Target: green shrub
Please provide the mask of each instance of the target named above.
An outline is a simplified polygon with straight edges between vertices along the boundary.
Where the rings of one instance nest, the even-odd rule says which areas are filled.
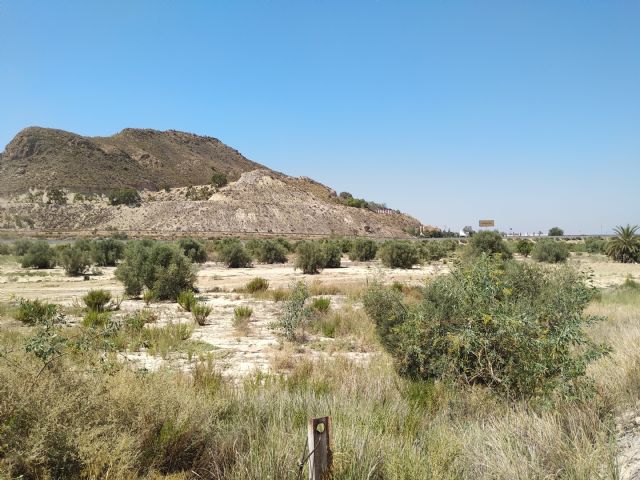
[[[468,255],[475,256],[479,256],[483,253],[490,255],[500,254],[504,260],[512,257],[511,252],[499,232],[486,230],[478,232],[471,237],[469,244]]]
[[[10,244],[6,243],[0,243],[0,255],[11,255],[13,250]]]
[[[209,316],[213,308],[205,304],[197,303],[192,306],[191,311],[195,321],[201,326],[205,325],[207,317]]]
[[[116,266],[117,262],[122,258],[125,246],[123,242],[115,239],[105,239],[93,242],[91,250],[91,257],[94,264],[101,267]]]
[[[293,285],[289,298],[286,301],[283,308],[283,313],[279,319],[278,323],[286,338],[289,340],[303,339],[304,335],[304,328],[310,314],[309,310],[305,307],[305,303],[309,296],[309,291],[307,285],[303,282],[298,282]]]
[[[228,268],[245,268],[251,266],[251,258],[239,240],[232,239],[222,243],[218,253],[218,260],[227,265]]]
[[[151,304],[156,298],[156,293],[152,290],[148,289],[142,294],[142,298],[144,302],[147,306]]]
[[[197,304],[197,300],[193,291],[192,290],[188,290],[179,293],[177,297],[177,303],[187,312],[191,312],[194,305]]]
[[[369,261],[374,259],[376,255],[377,251],[377,244],[375,241],[368,239],[357,239],[352,242],[351,250],[350,248],[349,252],[349,256],[350,260],[355,261]]]
[[[282,244],[275,240],[267,239],[251,239],[246,243],[246,248],[253,258],[260,263],[270,264],[283,263],[287,263],[287,250]]]
[[[49,191],[47,195],[49,204],[63,205],[67,204],[68,199],[66,193],[59,189],[53,189]]]
[[[251,317],[253,313],[253,312],[252,308],[245,306],[239,306],[234,309],[234,317],[237,319],[247,319]]]
[[[324,267],[326,262],[324,250],[320,244],[316,242],[306,241],[302,241],[297,245],[296,252],[295,269],[300,269],[305,274],[318,274]]]
[[[419,256],[416,248],[412,243],[403,241],[390,241],[384,243],[381,247],[379,253],[382,263],[385,267],[392,268],[410,269],[415,265],[419,263]]]
[[[194,263],[203,263],[207,261],[207,254],[203,243],[191,238],[183,238],[178,241],[179,248],[181,248],[185,256],[190,259]]]
[[[419,243],[417,248],[421,259],[426,262],[432,262],[440,260],[447,257],[455,248],[455,243],[447,241],[442,241],[426,240]]]
[[[97,290],[90,290],[82,299],[86,306],[89,312],[103,312],[109,309],[109,304],[112,299],[111,293],[105,290],[99,289]]]
[[[331,304],[331,299],[326,297],[319,297],[312,300],[309,308],[313,311],[320,314],[324,314],[328,312]]]
[[[110,312],[106,311],[93,311],[91,310],[86,313],[82,321],[83,326],[90,328],[99,328],[104,327],[108,325],[110,321]]]
[[[58,256],[60,265],[64,268],[65,272],[68,276],[77,276],[85,274],[91,263],[90,254],[86,251],[81,249],[81,247],[75,245],[61,249]]]
[[[249,293],[254,293],[267,290],[269,286],[269,282],[266,279],[259,277],[254,278],[245,285],[245,290]]]
[[[228,179],[226,175],[224,173],[220,172],[216,172],[214,171],[211,178],[210,182],[213,187],[219,188],[223,187],[228,184]]]
[[[563,236],[564,234],[564,230],[559,227],[551,227],[548,232],[548,236]]]
[[[608,241],[599,237],[589,237],[584,240],[585,249],[588,253],[597,254],[606,254],[607,246]]]
[[[20,257],[26,254],[33,244],[33,241],[24,239],[25,240],[16,240],[13,244],[13,254]]]
[[[324,268],[340,268],[341,264],[342,250],[340,244],[334,241],[326,241],[322,243],[322,247],[324,259]]]
[[[141,198],[138,190],[127,188],[120,189],[114,190],[108,195],[109,203],[114,206],[117,205],[125,205],[129,206],[134,207],[140,206],[141,202]]]
[[[56,263],[56,257],[55,252],[46,241],[37,241],[30,244],[21,259],[21,267],[26,268],[49,269],[54,267]]]
[[[22,298],[18,300],[18,307],[15,314],[15,319],[27,325],[33,326],[34,325],[42,324],[53,319],[58,313],[58,309],[57,305],[43,302],[39,300],[28,300]]]
[[[515,251],[525,257],[528,257],[531,253],[533,249],[534,245],[532,242],[526,239],[521,239],[515,242]]]
[[[128,315],[123,319],[123,323],[126,328],[130,330],[135,332],[139,332],[146,324],[153,323],[157,320],[157,315],[152,310],[146,309],[141,309],[132,314]]]
[[[144,287],[154,292],[157,299],[162,300],[175,300],[180,292],[193,289],[195,278],[191,262],[176,245],[162,243],[148,240],[130,242],[126,247],[123,259],[119,264],[115,272],[116,278],[124,284],[126,295],[137,296],[141,294]]]
[[[367,313],[374,321],[383,345],[392,355],[401,374],[417,379],[442,379],[487,386],[508,397],[515,398],[547,395],[558,390],[570,395],[583,382],[588,364],[608,350],[604,346],[593,344],[584,329],[599,318],[585,315],[584,311],[593,297],[595,290],[588,286],[586,275],[569,268],[545,269],[539,266],[512,261],[503,262],[486,254],[457,266],[451,274],[434,278],[422,291],[422,302],[406,303],[400,293],[376,284],[365,291],[364,304]]]
[[[548,239],[544,239],[537,242],[532,251],[532,257],[539,262],[558,263],[566,261],[569,256],[569,250],[565,242]]]

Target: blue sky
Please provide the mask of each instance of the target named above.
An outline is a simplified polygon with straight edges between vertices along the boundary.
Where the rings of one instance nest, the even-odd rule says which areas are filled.
[[[1,0],[0,5],[0,150],[23,127],[34,125],[59,128],[87,135],[108,135],[127,127],[174,129],[215,136],[252,159],[287,174],[310,176],[334,188],[406,211],[428,224],[455,229],[492,217],[500,230],[537,231],[559,224],[569,233],[599,233],[619,224],[640,222],[640,1],[317,1],[169,1],[61,1]]]

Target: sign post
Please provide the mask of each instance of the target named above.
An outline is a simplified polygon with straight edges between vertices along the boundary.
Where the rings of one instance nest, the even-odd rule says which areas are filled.
[[[330,446],[330,417],[325,417],[310,419],[308,425],[308,447],[310,451],[309,458],[309,480],[324,480],[329,478],[332,464],[332,454]]]
[[[479,227],[482,228],[490,228],[495,226],[495,221],[493,220],[480,220],[479,223]]]

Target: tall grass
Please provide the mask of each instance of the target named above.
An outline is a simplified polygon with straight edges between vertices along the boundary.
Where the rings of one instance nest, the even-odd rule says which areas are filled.
[[[358,308],[337,310],[325,316],[340,315],[335,334],[367,337],[377,353],[365,364],[338,357],[320,361],[297,360],[288,375],[253,374],[238,384],[223,379],[211,361],[199,364],[193,374],[163,370],[151,374],[132,371],[107,355],[65,356],[49,368],[21,348],[21,334],[0,329],[0,342],[4,356],[0,360],[0,477],[49,478],[207,478],[216,479],[297,478],[297,464],[304,444],[307,418],[330,414],[333,420],[334,477],[342,479],[616,479],[613,414],[640,396],[638,373],[640,328],[635,326],[640,308],[640,292],[628,289],[607,292],[589,308],[592,313],[608,315],[609,319],[593,327],[592,336],[608,339],[615,352],[592,365],[588,371],[597,388],[594,396],[570,401],[557,396],[542,402],[509,402],[481,386],[455,387],[442,382],[414,381],[398,377],[391,362],[376,343],[371,323]],[[191,325],[175,325],[162,328],[134,327],[128,337],[154,343],[156,352],[179,350]]]

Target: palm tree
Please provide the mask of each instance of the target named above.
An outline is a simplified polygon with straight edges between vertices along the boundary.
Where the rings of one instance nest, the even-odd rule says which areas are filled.
[[[628,225],[626,227],[620,226],[613,229],[616,235],[609,243],[607,247],[607,254],[616,261],[624,263],[631,263],[640,260],[640,237],[636,233],[640,227]]]

